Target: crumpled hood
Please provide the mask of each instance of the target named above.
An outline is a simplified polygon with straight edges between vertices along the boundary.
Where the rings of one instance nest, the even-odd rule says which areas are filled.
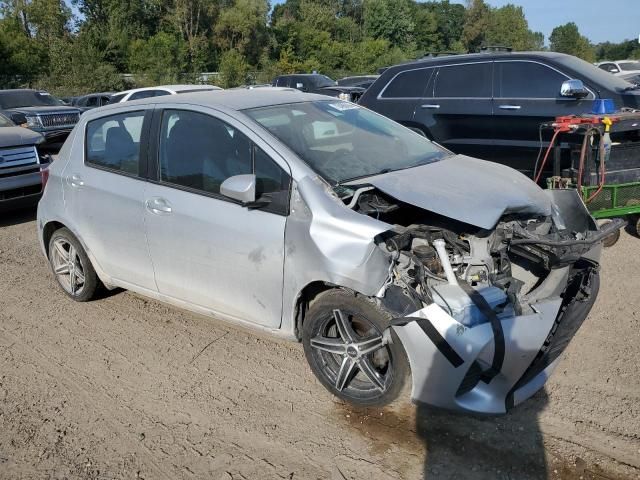
[[[26,128],[15,126],[10,127],[0,127],[0,148],[19,146],[26,146],[35,145],[39,143],[43,140],[43,136],[41,134]]]
[[[455,155],[436,162],[417,167],[364,178],[352,183],[360,185],[369,184],[398,200],[462,222],[486,229],[492,229],[504,214],[510,213],[549,216],[552,212],[552,202],[542,189],[527,177],[510,167],[461,155]]]

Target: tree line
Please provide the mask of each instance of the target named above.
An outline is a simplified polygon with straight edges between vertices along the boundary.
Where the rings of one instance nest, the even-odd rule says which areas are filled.
[[[487,45],[503,45],[518,50],[540,50],[546,48],[543,33],[530,30],[522,8],[511,4],[498,8],[489,6],[484,0],[468,0],[466,6],[446,0],[419,2],[412,0],[287,0],[272,7],[268,0],[71,0],[76,13],[62,0],[0,0],[0,88],[28,86],[47,89],[60,95],[72,95],[95,91],[119,90],[133,86],[122,74],[131,72],[135,86],[198,81],[199,72],[220,72],[214,81],[223,87],[268,82],[277,74],[318,71],[332,76],[374,73],[381,67],[420,57],[430,52],[474,52]],[[572,22],[554,29],[548,40],[550,49],[579,56],[588,61],[600,59],[640,58],[640,49],[634,41],[593,45]]]

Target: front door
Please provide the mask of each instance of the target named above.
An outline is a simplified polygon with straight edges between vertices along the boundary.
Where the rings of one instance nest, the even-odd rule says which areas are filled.
[[[144,194],[147,183],[144,177],[146,164],[144,156],[145,133],[150,122],[152,112],[143,108],[137,108],[89,121],[84,130],[79,130],[76,135],[85,135],[85,154],[73,152],[72,160],[64,170],[66,202],[72,213],[71,217],[78,223],[74,227],[81,235],[86,245],[106,274],[127,286],[133,286],[155,291],[154,275],[145,237],[144,220]]]
[[[156,180],[147,189],[145,201],[145,221],[158,289],[163,294],[238,319],[274,328],[279,327],[281,318],[284,253],[284,233],[288,210],[289,174],[251,141],[233,120],[220,114],[215,117],[205,110],[166,109],[155,113],[159,116],[158,170]],[[266,208],[252,210],[220,194],[220,184],[232,175],[255,173],[257,178],[257,195],[269,195],[271,202]]]
[[[570,77],[550,67],[537,62],[521,60],[495,61],[494,114],[493,122],[496,144],[494,152],[488,159],[511,166],[531,177],[541,145],[540,138],[541,133],[544,142],[549,142],[552,130],[546,129],[540,132],[540,124],[551,121],[558,116],[587,113],[591,110],[594,96],[590,94],[586,99],[574,99],[560,96],[561,86]],[[551,169],[552,163],[550,158],[545,169]]]

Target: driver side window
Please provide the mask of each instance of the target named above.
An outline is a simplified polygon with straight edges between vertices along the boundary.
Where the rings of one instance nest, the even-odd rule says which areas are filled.
[[[289,175],[260,149],[252,143],[248,137],[234,127],[212,116],[198,112],[182,110],[165,110],[162,117],[159,151],[160,163],[160,178],[162,182],[217,196],[220,194],[220,186],[227,178],[237,175],[254,173],[256,177],[256,198],[265,195],[270,197],[272,203],[262,210],[285,214],[288,210],[288,200],[290,179]]]

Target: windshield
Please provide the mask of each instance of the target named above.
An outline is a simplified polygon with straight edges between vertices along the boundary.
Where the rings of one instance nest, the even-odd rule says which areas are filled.
[[[622,78],[614,75],[591,64],[583,60],[573,56],[563,56],[561,62],[568,67],[574,70],[578,73],[578,78],[581,78],[586,84],[595,83],[595,86],[600,86],[620,92],[634,86]]]
[[[64,105],[63,103],[48,93],[43,91],[21,90],[15,91],[0,91],[0,108],[8,109],[21,107],[54,106]]]
[[[316,87],[317,88],[321,88],[325,87],[334,86],[336,85],[336,82],[330,78],[324,75],[317,75],[313,77],[313,81]]]
[[[312,168],[328,181],[335,184],[358,178],[421,165],[441,159],[450,154],[425,138],[390,120],[351,103],[339,101],[315,101],[250,109],[245,112],[284,143]]]
[[[629,62],[618,62],[619,68],[623,71],[633,71],[640,70],[640,61],[631,61]]]
[[[9,127],[14,126],[13,122],[2,114],[0,114],[0,127]]]

